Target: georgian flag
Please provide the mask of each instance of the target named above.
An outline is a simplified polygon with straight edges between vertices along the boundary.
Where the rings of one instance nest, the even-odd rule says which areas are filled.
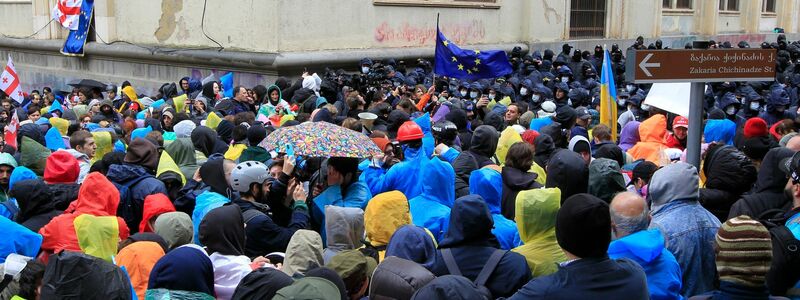
[[[70,30],[77,30],[79,23],[79,18],[81,11],[81,7],[84,0],[57,0],[57,4],[52,11],[52,18],[60,22],[62,26]]]
[[[20,126],[19,123],[19,119],[15,109],[14,114],[9,123],[5,126],[4,135],[4,140],[6,145],[10,145],[15,148],[19,148],[17,146],[17,132]]]
[[[0,76],[0,88],[3,92],[16,101],[21,104],[24,99],[24,95],[20,86],[21,85],[19,77],[15,69],[10,55],[9,54],[7,64],[3,72]]]

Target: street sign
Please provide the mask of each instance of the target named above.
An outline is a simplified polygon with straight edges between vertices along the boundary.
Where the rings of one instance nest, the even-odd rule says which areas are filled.
[[[776,50],[772,49],[699,49],[695,50],[629,50],[626,59],[626,81],[637,83],[674,82],[714,82],[737,81],[773,81],[775,78]]]

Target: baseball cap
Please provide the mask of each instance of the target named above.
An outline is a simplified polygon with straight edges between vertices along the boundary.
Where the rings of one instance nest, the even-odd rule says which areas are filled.
[[[781,161],[780,165],[779,165],[782,171],[789,175],[792,180],[797,183],[800,183],[800,152],[797,152],[791,157],[786,158]]]
[[[680,116],[678,116],[674,118],[673,123],[673,129],[676,128],[681,127],[689,129],[688,128],[688,120],[686,117]]]
[[[591,114],[587,108],[580,106],[582,107],[578,107],[574,110],[576,111],[577,118],[585,120],[591,118],[592,115]]]

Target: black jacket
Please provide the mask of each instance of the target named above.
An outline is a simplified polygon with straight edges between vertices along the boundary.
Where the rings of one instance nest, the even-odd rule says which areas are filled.
[[[534,279],[508,299],[590,299],[594,300],[613,299],[649,299],[646,277],[644,272],[638,264],[627,259],[615,260],[607,258],[585,258],[570,263],[566,266],[560,267],[556,273]]]
[[[503,216],[510,220],[515,220],[515,209],[516,197],[520,191],[540,188],[543,186],[536,181],[538,174],[524,171],[509,167],[503,167],[502,172],[501,171],[503,185],[502,189],[501,212]]]
[[[57,210],[66,210],[72,201],[75,201],[78,197],[78,193],[80,188],[80,184],[50,184],[49,187],[51,193],[53,206]]]
[[[703,166],[703,170],[706,176],[705,187],[700,190],[700,195],[699,200],[702,205],[713,214],[723,223],[727,218],[731,207],[736,200],[753,185],[757,177],[757,172],[751,160],[743,153],[732,146],[721,144],[712,144],[708,150],[706,156]]]
[[[547,166],[547,176],[545,186],[549,188],[558,187],[561,191],[561,204],[570,196],[581,193],[586,193],[588,189],[588,177],[589,171],[584,160],[578,153],[563,149],[558,149],[552,156]]]
[[[469,195],[469,178],[472,171],[479,169],[487,165],[495,164],[494,155],[496,151],[499,135],[495,128],[487,125],[482,125],[477,128],[473,134],[471,144],[470,150],[461,153],[452,163],[453,168],[456,173],[455,185],[456,191],[456,197],[460,197]]]
[[[41,180],[37,179],[19,181],[14,185],[10,192],[11,196],[17,199],[20,210],[16,217],[15,221],[34,232],[38,232],[40,228],[49,223],[52,218],[61,214],[62,210],[56,210],[53,205],[52,198],[52,193],[50,187]]]
[[[731,206],[728,218],[735,217],[741,215],[747,215],[755,219],[759,219],[760,215],[772,209],[780,209],[786,211],[792,207],[792,199],[784,195],[784,190],[787,180],[787,175],[781,169],[779,165],[783,159],[791,157],[795,152],[786,148],[772,148],[766,155],[763,160],[758,173],[756,182],[752,192],[736,202]]]

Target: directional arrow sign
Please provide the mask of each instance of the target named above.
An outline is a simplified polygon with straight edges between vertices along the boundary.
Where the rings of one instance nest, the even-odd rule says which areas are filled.
[[[700,49],[696,50],[629,50],[626,59],[626,81],[638,83],[671,82],[714,82],[737,81],[771,81],[775,79],[776,50],[772,49]]]

